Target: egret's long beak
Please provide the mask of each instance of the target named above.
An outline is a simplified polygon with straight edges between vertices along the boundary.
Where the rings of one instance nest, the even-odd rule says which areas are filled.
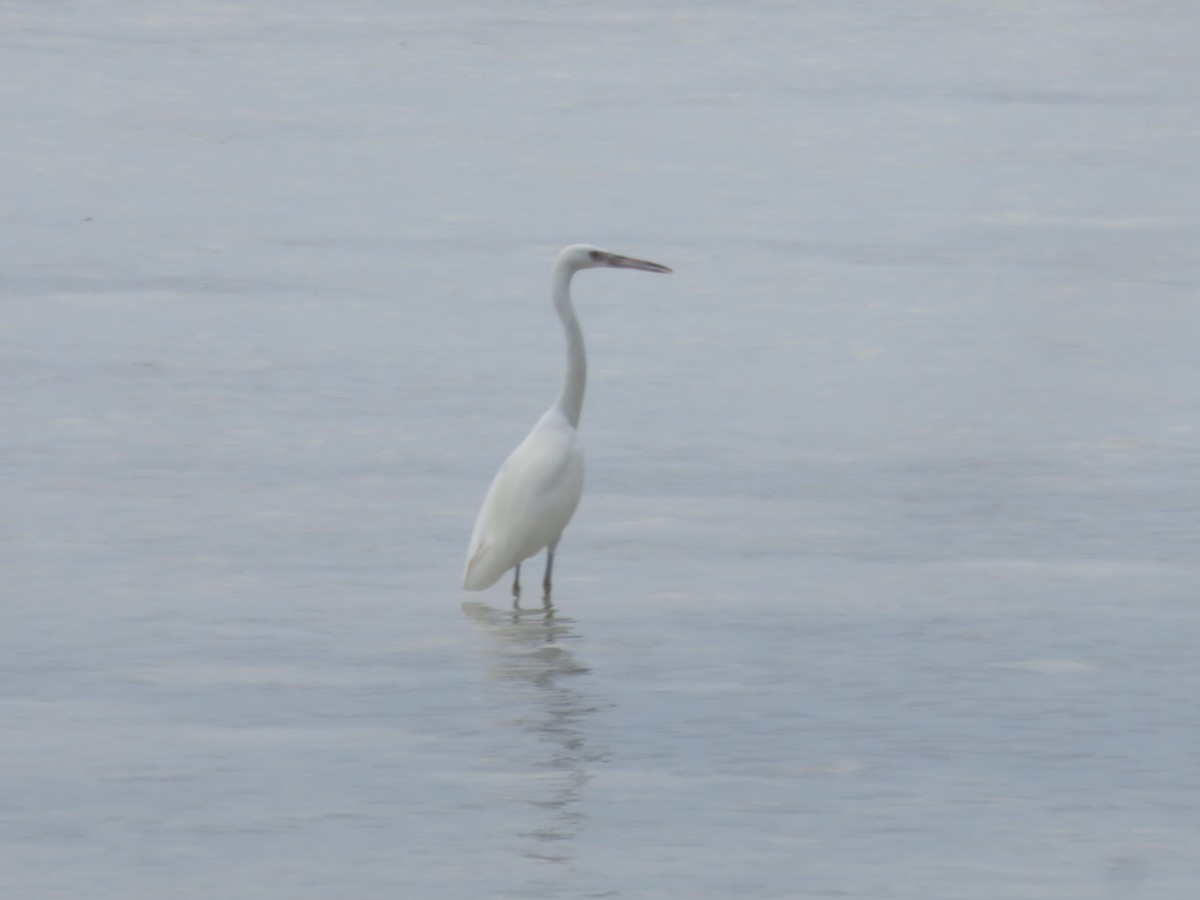
[[[600,259],[610,267],[627,268],[658,273],[671,273],[672,269],[656,263],[605,252],[601,251]]]

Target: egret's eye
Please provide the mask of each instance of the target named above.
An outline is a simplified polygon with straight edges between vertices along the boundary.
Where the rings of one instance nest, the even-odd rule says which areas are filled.
[[[589,252],[590,258],[594,261],[598,262],[602,260],[602,253],[597,250],[593,250]]]

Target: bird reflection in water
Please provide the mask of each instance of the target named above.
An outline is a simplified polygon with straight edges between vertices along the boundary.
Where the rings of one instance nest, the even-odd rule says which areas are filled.
[[[588,716],[610,705],[573,687],[571,678],[590,671],[578,661],[566,644],[576,639],[570,619],[555,617],[552,605],[537,609],[499,609],[473,601],[462,605],[464,613],[487,635],[486,658],[488,676],[503,693],[498,705],[514,711],[513,716],[493,721],[498,727],[517,730],[535,738],[542,751],[531,754],[524,742],[502,742],[515,748],[513,759],[506,761],[517,771],[525,772],[515,798],[546,813],[545,820],[524,834],[537,840],[526,852],[530,856],[564,864],[571,861],[570,840],[580,832],[584,818],[578,807],[593,766],[605,760],[607,753],[589,741],[586,729]]]

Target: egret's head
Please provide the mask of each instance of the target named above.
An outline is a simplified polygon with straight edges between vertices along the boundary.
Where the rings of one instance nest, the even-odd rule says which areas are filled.
[[[565,248],[558,261],[573,271],[588,268],[604,267],[625,268],[660,273],[670,273],[672,269],[659,264],[616,254],[585,244],[578,244]]]

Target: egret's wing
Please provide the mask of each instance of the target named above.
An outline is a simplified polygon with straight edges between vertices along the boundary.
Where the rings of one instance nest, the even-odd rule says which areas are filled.
[[[478,516],[469,549],[463,586],[476,591],[492,585],[507,571],[559,538],[578,504],[583,482],[583,458],[573,428],[559,416],[546,415],[504,463],[493,480]]]

